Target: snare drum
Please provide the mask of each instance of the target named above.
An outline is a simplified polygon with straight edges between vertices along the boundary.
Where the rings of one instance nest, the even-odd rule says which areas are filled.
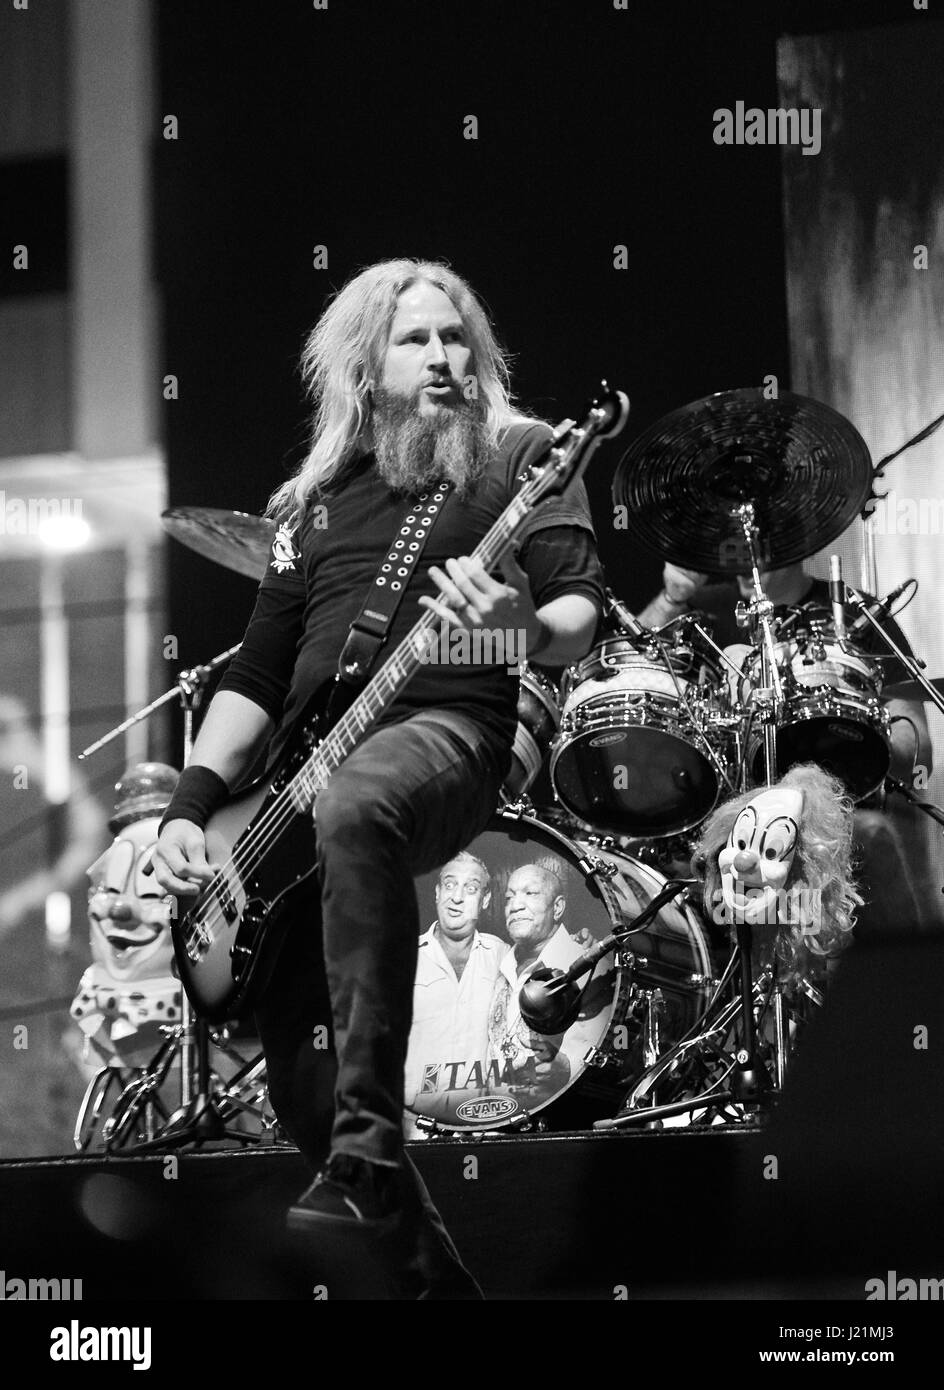
[[[561,1035],[533,1034],[519,1014],[518,991],[537,961],[564,970],[590,945],[638,915],[667,884],[661,873],[619,852],[569,838],[536,818],[505,810],[467,848],[473,859],[458,860],[446,892],[438,872],[416,879],[422,921],[432,924],[421,940],[405,1081],[407,1135],[438,1129],[449,1132],[497,1130],[528,1123],[533,1116],[552,1129],[578,1128],[617,1111],[624,1091],[701,1017],[713,982],[710,948],[699,918],[690,906],[671,903],[614,955],[604,957],[587,978],[578,1017]],[[475,938],[459,982],[432,936],[447,904],[454,903],[453,921],[465,912],[475,914]],[[539,941],[537,954],[519,977],[513,937]]]
[[[729,732],[723,717],[726,692],[720,677],[720,658],[692,626],[696,615],[686,615],[659,632],[667,647],[668,663],[655,641],[621,635],[609,635],[564,676],[561,728],[551,754],[551,778],[558,798],[568,810],[586,824],[637,839],[673,835],[697,825],[712,810],[731,765]]]
[[[530,788],[538,776],[560,725],[560,707],[557,689],[547,676],[532,667],[524,666],[521,672],[517,711],[518,721],[512,753],[512,764],[502,788],[502,794],[506,801],[515,801]]]
[[[821,634],[776,645],[777,660],[784,688],[784,701],[777,724],[776,746],[778,775],[797,763],[814,762],[840,779],[854,801],[862,800],[881,786],[890,768],[890,718],[881,701],[882,678],[879,663],[846,639],[843,647],[837,642],[834,630],[825,626]],[[747,743],[747,764],[757,785],[764,781],[765,772],[762,725],[755,723]],[[759,655],[748,662],[748,679],[742,688],[742,698],[749,709],[753,677],[759,677]]]

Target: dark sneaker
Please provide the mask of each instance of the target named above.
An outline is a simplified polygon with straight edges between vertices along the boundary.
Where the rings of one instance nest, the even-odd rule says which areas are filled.
[[[370,1234],[385,1234],[393,1229],[401,1213],[399,1190],[400,1170],[341,1154],[331,1156],[310,1187],[288,1211],[287,1224],[293,1230],[336,1229],[358,1230]]]

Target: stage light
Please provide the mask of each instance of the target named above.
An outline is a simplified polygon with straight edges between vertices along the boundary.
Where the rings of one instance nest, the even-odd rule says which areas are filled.
[[[58,890],[47,895],[45,905],[46,944],[51,950],[61,952],[67,950],[71,943],[71,901],[68,893]]]
[[[91,537],[91,528],[88,522],[80,515],[70,513],[47,517],[38,523],[37,535],[42,545],[49,550],[60,551],[73,551],[86,547]]]

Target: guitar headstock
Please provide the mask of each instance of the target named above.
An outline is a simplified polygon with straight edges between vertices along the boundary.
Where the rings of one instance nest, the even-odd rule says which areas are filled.
[[[561,493],[585,467],[590,454],[599,443],[620,434],[628,419],[630,406],[628,398],[622,391],[612,389],[604,379],[597,393],[585,407],[580,422],[566,418],[556,427],[546,453],[526,470],[521,479],[535,488],[539,499]]]

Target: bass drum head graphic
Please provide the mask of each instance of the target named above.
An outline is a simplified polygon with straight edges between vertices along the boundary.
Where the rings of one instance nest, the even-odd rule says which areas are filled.
[[[666,1000],[661,1034],[667,1046],[696,1019],[704,991],[692,981],[710,974],[704,934],[694,913],[669,905],[644,932],[645,970],[638,969],[631,953],[608,954],[578,981],[583,990],[577,1016],[561,1034],[536,1033],[521,1019],[519,989],[539,963],[563,971],[595,944],[641,912],[666,883],[660,873],[620,853],[605,853],[570,839],[536,818],[503,812],[453,860],[416,880],[421,926],[412,1025],[405,1076],[405,1132],[409,1138],[442,1131],[476,1131],[518,1127],[538,1115],[550,1128],[573,1128],[615,1111],[628,1084],[642,1071],[639,990],[658,984]]]

